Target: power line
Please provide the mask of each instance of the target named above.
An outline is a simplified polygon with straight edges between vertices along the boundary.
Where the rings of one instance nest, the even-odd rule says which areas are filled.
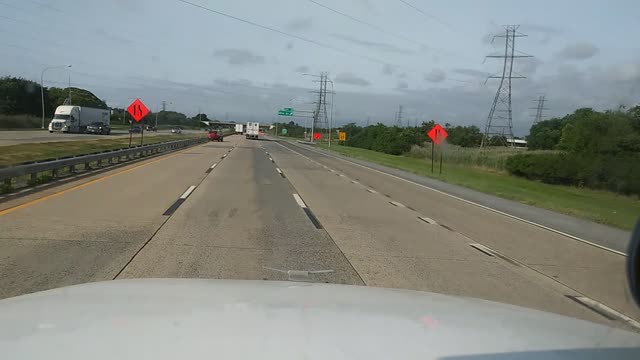
[[[430,46],[425,44],[408,38],[403,36],[386,30],[378,26],[344,13],[325,5],[313,0],[306,0],[319,6],[351,20],[367,26],[380,32],[397,38],[406,41],[422,46],[426,48],[431,48]]]
[[[247,24],[285,36],[299,40],[335,51],[341,53],[366,59],[370,61],[385,65],[390,63],[388,61],[384,61],[347,51],[339,48],[297,35],[283,31],[248,20],[231,15],[197,4],[184,0],[176,0],[178,1],[206,11],[239,21]],[[403,68],[405,67],[393,64],[398,67]]]
[[[280,30],[245,19],[218,11],[186,0],[176,0],[178,1],[191,6],[228,18],[259,28],[279,34],[288,37],[303,41],[314,45],[332,50],[336,52],[364,59],[383,65],[391,65],[415,73],[422,73],[424,72],[381,60],[342,49],[311,39],[301,36],[293,34]],[[461,82],[472,83],[468,81],[452,79],[446,79]]]
[[[453,29],[454,27],[450,24],[442,20],[436,16],[430,14],[424,11],[412,4],[408,2],[403,0],[398,0],[407,6],[411,8],[425,16],[438,22]]]

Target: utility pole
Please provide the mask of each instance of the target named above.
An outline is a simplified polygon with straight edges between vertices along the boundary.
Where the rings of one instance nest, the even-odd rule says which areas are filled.
[[[166,101],[162,101],[162,111],[165,112],[166,110]]]
[[[532,100],[536,102],[537,102],[537,106],[529,108],[530,109],[534,109],[536,110],[536,114],[531,116],[535,116],[533,124],[537,124],[539,122],[544,118],[543,114],[543,110],[547,110],[549,109],[544,107],[545,100],[546,102],[545,95],[540,95],[537,100]]]
[[[318,99],[316,103],[314,103],[315,107],[311,129],[311,142],[313,142],[313,134],[315,133],[316,129],[320,129],[319,132],[327,132],[327,138],[330,142],[330,130],[329,117],[327,111],[327,105],[328,105],[326,96],[328,92],[327,87],[328,79],[328,75],[325,71],[320,74],[320,80],[318,81],[320,85],[319,89],[316,93],[318,94]]]
[[[533,57],[518,51],[518,55],[515,54],[515,39],[519,37],[525,37],[526,35],[516,32],[520,25],[505,25],[505,35],[495,35],[493,40],[498,37],[505,38],[504,55],[490,55],[486,58],[500,58],[504,59],[502,71],[501,75],[490,76],[487,80],[491,78],[501,79],[486,122],[480,149],[490,145],[491,140],[494,136],[498,136],[503,145],[514,146],[514,141],[512,117],[512,79],[522,79],[526,77],[519,75],[514,75],[513,68],[514,59],[518,58]]]
[[[72,105],[71,82],[70,77],[70,73],[68,76],[68,84],[69,100],[69,105]]]
[[[399,105],[399,109],[397,113],[396,114],[396,125],[397,127],[401,127],[402,125],[402,116],[403,106],[401,105]]]
[[[370,117],[367,117],[366,124],[367,128],[370,124]]]

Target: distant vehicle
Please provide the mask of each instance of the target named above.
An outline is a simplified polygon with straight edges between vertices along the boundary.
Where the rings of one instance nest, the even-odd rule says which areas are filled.
[[[171,133],[178,134],[182,134],[182,129],[180,127],[176,127],[171,129]]]
[[[136,126],[132,126],[129,130],[129,133],[141,133],[142,131],[142,127],[138,125],[134,125]]]
[[[258,139],[259,135],[259,123],[257,122],[247,122],[246,127],[245,137],[248,139]]]
[[[214,130],[212,130],[208,132],[208,139],[211,141],[215,141],[222,142],[224,137],[223,133],[220,131]]]
[[[236,124],[235,127],[235,133],[238,134],[243,134],[243,125],[241,124]]]
[[[100,122],[109,125],[110,123],[110,111],[105,109],[101,109],[77,106],[69,105],[63,105],[56,108],[53,119],[49,124],[48,129],[50,133],[56,132],[73,133],[85,133],[88,125],[95,122]]]
[[[157,128],[153,126],[149,125],[148,124],[145,128],[146,131],[150,131],[155,132],[157,131]]]
[[[109,124],[106,124],[102,122],[94,122],[90,124],[87,127],[85,132],[88,134],[94,134],[109,135],[111,131]]]

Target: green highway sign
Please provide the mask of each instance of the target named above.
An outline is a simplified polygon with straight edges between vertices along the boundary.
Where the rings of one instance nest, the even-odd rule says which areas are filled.
[[[294,112],[294,109],[292,108],[283,108],[278,111],[278,115],[281,116],[293,116]]]

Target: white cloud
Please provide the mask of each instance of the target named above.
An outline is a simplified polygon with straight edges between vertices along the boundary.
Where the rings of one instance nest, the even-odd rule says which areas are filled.
[[[484,71],[477,70],[464,68],[457,68],[452,70],[452,72],[459,74],[465,75],[477,78],[486,78],[488,75],[488,73]]]
[[[247,49],[222,49],[220,50],[216,50],[213,55],[215,57],[224,58],[228,64],[233,65],[262,64],[265,62],[265,58],[262,56],[254,53]]]
[[[312,28],[313,26],[313,18],[307,17],[309,18],[305,18],[295,19],[290,21],[284,26],[286,30],[291,31],[295,31],[308,30]]]
[[[593,44],[586,42],[579,42],[567,46],[558,52],[556,56],[560,58],[567,59],[582,60],[591,58],[599,53],[599,49]]]
[[[336,83],[340,83],[359,86],[369,86],[371,83],[367,80],[363,78],[358,77],[355,75],[351,73],[341,73],[336,76],[335,81]]]
[[[396,90],[397,89],[403,90],[408,89],[408,83],[405,81],[399,81],[396,86]]]
[[[445,72],[440,69],[433,69],[430,73],[426,74],[425,73],[424,79],[429,82],[441,82],[445,80],[447,76]]]
[[[236,79],[230,80],[228,79],[218,78],[213,81],[218,85],[225,86],[249,86],[253,83],[250,80],[246,79]]]
[[[414,52],[410,50],[404,49],[391,44],[379,42],[370,41],[358,39],[348,35],[342,34],[333,34],[330,36],[355,44],[372,49],[386,52],[402,54],[414,54]]]

